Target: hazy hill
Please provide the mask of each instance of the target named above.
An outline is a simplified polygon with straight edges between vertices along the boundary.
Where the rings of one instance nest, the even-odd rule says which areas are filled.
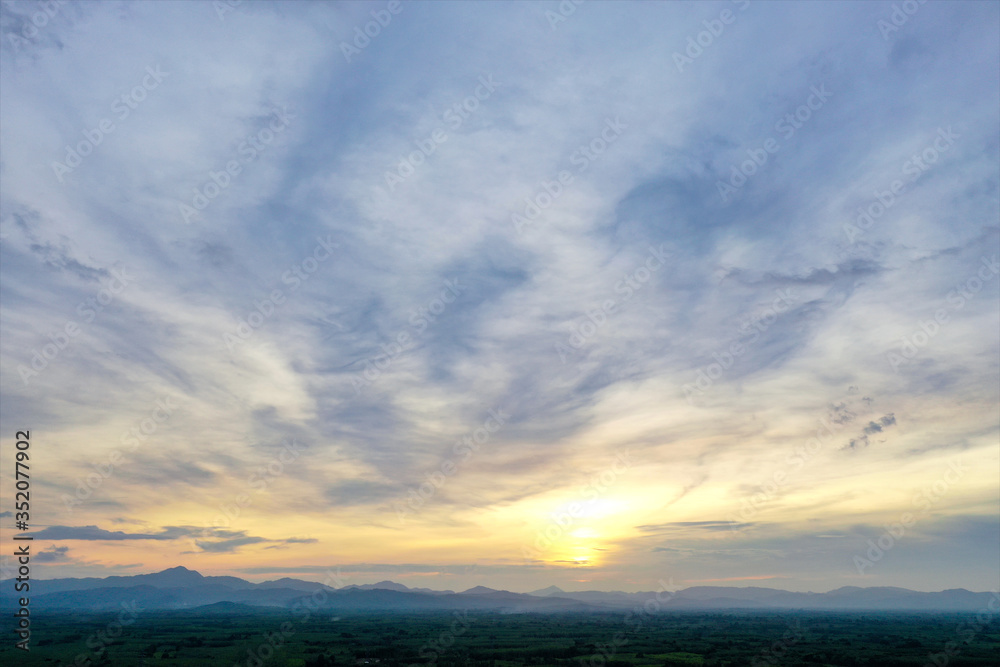
[[[922,592],[890,587],[865,588],[845,587],[825,593],[803,593],[756,587],[692,587],[671,593],[641,592],[637,593],[594,591],[566,592],[553,585],[526,595],[479,586],[461,592],[415,589],[390,581],[334,589],[319,583],[287,578],[257,584],[235,577],[207,577],[181,566],[156,573],[102,578],[75,578],[31,581],[30,597],[32,609],[111,610],[133,602],[143,609],[187,609],[215,613],[251,613],[254,609],[308,605],[331,610],[364,611],[475,609],[519,612],[629,610],[646,605],[651,600],[657,600],[662,610],[733,609],[793,609],[873,611],[904,610],[979,611],[985,609],[996,594],[955,589],[938,592]],[[5,611],[15,605],[14,588],[9,580],[0,583],[0,603]]]

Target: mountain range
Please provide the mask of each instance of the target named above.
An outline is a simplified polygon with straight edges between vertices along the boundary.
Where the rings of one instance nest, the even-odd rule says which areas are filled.
[[[761,610],[960,611],[979,612],[1000,594],[954,589],[937,592],[921,592],[891,587],[864,588],[845,587],[824,593],[806,593],[756,587],[691,587],[670,593],[649,591],[633,593],[596,591],[566,592],[554,586],[524,594],[478,586],[462,592],[415,589],[391,581],[334,588],[318,583],[290,578],[254,583],[236,577],[204,575],[184,567],[175,567],[157,573],[101,578],[73,578],[30,581],[29,597],[32,610],[56,610],[99,611],[119,609],[122,603],[137,604],[140,609],[197,609],[203,606],[206,613],[245,613],[256,608],[293,608],[303,605],[335,611],[491,610],[506,612],[581,612],[643,609],[688,610],[746,609]],[[24,592],[15,594],[12,580],[0,582],[0,605],[6,612]]]

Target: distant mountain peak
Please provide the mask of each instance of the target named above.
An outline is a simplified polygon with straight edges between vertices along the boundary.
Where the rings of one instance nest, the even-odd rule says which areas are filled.
[[[500,591],[482,586],[477,586],[464,591],[460,594],[466,594],[479,595],[496,593],[500,592]]]
[[[171,583],[175,585],[187,585],[200,583],[206,578],[198,572],[182,566],[178,566],[155,573],[142,575],[135,575],[137,582],[147,583],[151,582],[164,583]]]
[[[32,580],[32,603],[51,609],[115,610],[124,602],[135,599],[143,608],[196,610],[200,613],[247,614],[289,605],[327,587],[320,583],[289,578],[257,583],[229,576],[205,576],[182,565],[153,573],[100,578]],[[668,600],[659,600],[664,610],[721,609],[810,609],[840,611],[977,611],[989,604],[994,594],[959,588],[936,592],[922,592],[889,586],[865,588],[847,586],[825,593],[807,593],[755,587],[718,587],[700,586],[675,591]],[[459,593],[412,588],[389,580],[371,584],[345,586],[325,598],[324,607],[330,610],[373,609],[389,610],[468,609],[530,611],[629,610],[648,601],[654,592],[590,591],[567,592],[553,585],[526,595],[479,585]],[[0,609],[7,610],[14,598],[0,594]]]
[[[404,585],[387,580],[386,580],[372,584],[354,585],[344,587],[344,589],[369,590],[390,590],[400,592],[410,592],[410,588]]]

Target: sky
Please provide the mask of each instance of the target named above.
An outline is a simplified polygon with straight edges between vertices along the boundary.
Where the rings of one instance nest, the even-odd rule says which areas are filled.
[[[821,592],[848,585],[991,591],[1000,587],[1000,209],[1000,4],[993,2],[433,2],[3,2],[0,55],[0,393],[3,533],[13,535],[15,432],[29,430],[33,578],[139,574],[177,566],[260,581],[288,576],[320,581],[337,571],[346,585],[391,580],[415,587],[642,591],[703,585],[754,586]]]

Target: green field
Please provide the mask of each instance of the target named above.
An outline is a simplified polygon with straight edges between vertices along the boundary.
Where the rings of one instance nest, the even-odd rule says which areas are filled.
[[[126,665],[185,666],[220,665],[268,666],[365,665],[385,667],[400,665],[512,667],[521,665],[599,667],[703,665],[740,667],[753,665],[923,667],[933,655],[945,656],[948,667],[993,666],[1000,654],[1000,618],[980,627],[971,614],[678,612],[638,617],[619,613],[545,615],[482,613],[429,613],[296,616],[283,610],[246,615],[202,614],[192,612],[139,612],[136,618],[122,625],[117,614],[52,613],[33,617],[31,652],[14,650],[13,625],[3,620],[5,643],[0,649],[0,665],[19,665]]]

